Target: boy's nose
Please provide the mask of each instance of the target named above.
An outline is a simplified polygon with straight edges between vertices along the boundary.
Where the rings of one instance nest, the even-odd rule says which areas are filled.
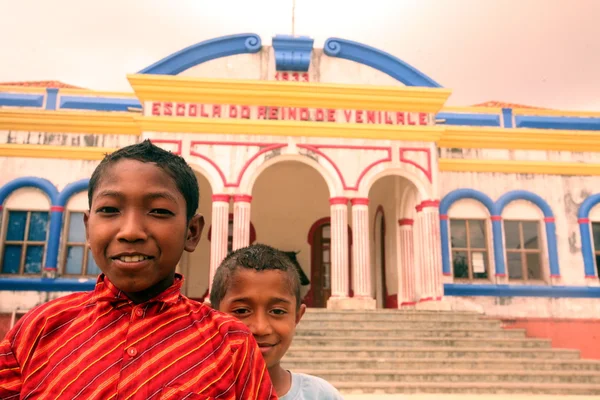
[[[143,219],[134,212],[130,212],[125,214],[121,220],[121,225],[117,235],[117,239],[121,241],[131,242],[142,241],[147,240],[147,234],[144,227]]]
[[[265,336],[270,335],[273,331],[270,323],[267,316],[260,315],[255,315],[255,316],[249,325],[249,329],[254,336]]]

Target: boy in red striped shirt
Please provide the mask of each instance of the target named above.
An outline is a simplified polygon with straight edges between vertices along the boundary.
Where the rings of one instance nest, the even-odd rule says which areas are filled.
[[[199,187],[193,171],[183,159],[145,141],[121,149],[105,157],[91,176],[88,193],[90,210],[85,216],[87,239],[95,261],[103,273],[92,292],[72,294],[41,305],[24,316],[0,344],[0,399],[84,399],[88,400],[169,399],[276,399],[264,361],[253,337],[243,323],[187,298],[180,293],[183,277],[174,272],[184,250],[192,253],[198,243],[204,223],[202,215],[196,215],[199,199]]]

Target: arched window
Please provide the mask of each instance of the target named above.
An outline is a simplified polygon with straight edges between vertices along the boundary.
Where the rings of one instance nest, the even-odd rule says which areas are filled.
[[[551,278],[560,276],[558,262],[554,216],[548,203],[535,193],[522,190],[515,190],[502,195],[494,205],[494,214],[501,217],[503,224],[503,237],[494,237],[495,242],[504,241],[504,253],[496,254],[497,264],[504,266],[504,254],[506,258],[507,275],[509,280],[526,281],[546,281]]]
[[[50,214],[50,201],[42,191],[34,188],[25,187],[16,190],[10,194],[3,209],[0,248],[0,273],[6,275],[40,276],[42,272],[45,254],[48,241]]]
[[[492,213],[493,203],[491,199],[483,193],[472,189],[459,189],[447,194],[440,203],[440,216],[442,247],[442,262],[444,275],[453,276],[455,280],[472,281],[488,280],[494,272],[492,268],[492,245],[490,223],[490,217]]]

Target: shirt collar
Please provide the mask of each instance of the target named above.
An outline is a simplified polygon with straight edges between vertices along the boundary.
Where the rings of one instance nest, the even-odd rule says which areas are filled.
[[[93,294],[93,298],[94,302],[125,303],[134,303],[103,274],[101,274],[98,278]],[[181,295],[181,289],[184,277],[176,272],[174,281],[172,285],[157,296],[147,301],[146,304],[151,303],[163,303],[166,305],[171,305],[177,303]]]

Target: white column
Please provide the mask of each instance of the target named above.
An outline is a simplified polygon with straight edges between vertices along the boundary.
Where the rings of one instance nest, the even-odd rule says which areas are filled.
[[[353,264],[353,275],[352,275],[354,294],[354,298],[372,298],[372,288],[370,263],[369,228],[369,219],[368,198],[355,198],[351,200],[352,208],[352,226],[353,244],[352,248]]]
[[[401,280],[398,284],[400,297],[398,300],[398,306],[414,306],[416,303],[415,284],[416,286],[416,270],[415,266],[417,262],[414,249],[414,233],[413,231],[414,219],[400,219],[398,222],[398,238],[400,257],[400,262],[398,276]]]
[[[442,299],[443,295],[443,290],[441,260],[441,249],[439,215],[439,201],[435,200],[426,200],[416,207],[418,212],[419,236],[418,245],[421,249],[420,250],[421,259],[419,265],[421,278],[419,283],[420,297],[420,302],[429,301],[438,301]]]
[[[344,197],[336,197],[330,199],[331,226],[331,300],[344,299],[348,297],[349,290],[348,261],[348,255],[349,251],[348,246],[348,212],[347,207],[348,199]]]
[[[251,204],[252,196],[248,195],[236,195],[233,197],[234,201],[233,240],[233,251],[250,245],[250,224]]]
[[[209,282],[209,293],[216,270],[220,263],[227,255],[228,232],[229,214],[229,206],[230,196],[226,194],[216,194],[212,196],[212,210],[211,233],[211,246],[210,259]]]

